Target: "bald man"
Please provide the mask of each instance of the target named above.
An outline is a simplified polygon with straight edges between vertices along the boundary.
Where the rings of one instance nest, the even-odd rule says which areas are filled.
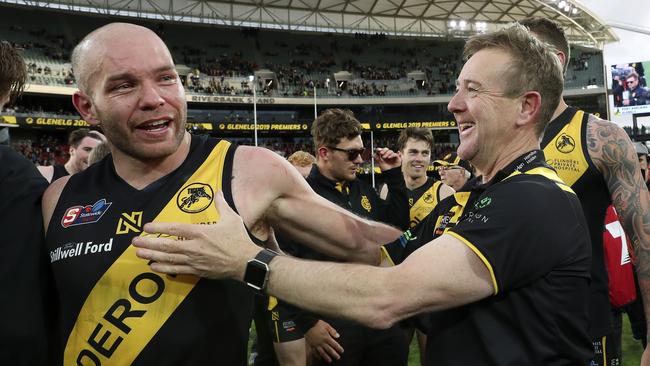
[[[144,235],[142,227],[145,222],[179,222],[208,224],[218,222],[220,215],[213,202],[219,193],[243,217],[250,236],[259,245],[269,239],[271,225],[320,251],[345,260],[377,264],[381,258],[378,244],[389,242],[400,235],[400,230],[357,217],[314,194],[295,168],[271,151],[252,147],[234,147],[228,142],[201,136],[191,136],[185,129],[187,113],[185,93],[168,48],[153,31],[133,24],[113,23],[98,29],[86,36],[73,51],[72,61],[79,87],[73,96],[73,103],[83,118],[94,126],[101,125],[110,145],[112,159],[104,159],[80,173],[57,180],[46,191],[43,202],[46,237],[52,267],[60,294],[62,351],[59,355],[63,364],[106,365],[245,365],[254,290],[263,288],[266,277],[267,263],[274,254],[268,250],[251,264],[246,284],[225,280],[200,279],[196,276],[161,275],[150,271],[147,261],[138,259],[129,244],[134,236]],[[389,152],[383,151],[375,158],[388,161],[398,158]]]

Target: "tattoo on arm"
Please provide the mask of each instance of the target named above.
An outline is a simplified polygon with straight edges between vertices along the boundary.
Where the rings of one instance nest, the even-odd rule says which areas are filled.
[[[620,221],[626,233],[630,237],[636,256],[635,264],[639,286],[643,298],[646,321],[650,323],[650,197],[641,175],[636,152],[627,135],[624,131],[613,123],[590,116],[587,129],[587,144],[590,156],[602,173],[608,187],[613,204],[619,216]],[[650,324],[648,323],[646,336],[650,336]]]
[[[590,115],[587,131],[587,144],[590,156],[598,168],[602,173],[609,190],[613,204],[616,209],[623,227],[625,231],[630,238],[637,257],[636,265],[638,275],[640,279],[650,280],[650,197],[640,172],[637,155],[631,142],[624,130],[611,122],[602,120]]]

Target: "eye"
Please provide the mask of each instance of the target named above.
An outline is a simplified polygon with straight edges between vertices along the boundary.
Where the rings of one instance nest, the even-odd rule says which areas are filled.
[[[176,76],[172,74],[166,74],[161,77],[161,80],[164,82],[168,82],[172,83],[176,81]]]
[[[124,82],[117,85],[110,89],[113,91],[118,91],[127,90],[133,87],[133,84],[132,84],[128,82]]]

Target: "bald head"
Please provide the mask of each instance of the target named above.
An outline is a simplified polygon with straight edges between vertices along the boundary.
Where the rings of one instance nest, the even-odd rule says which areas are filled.
[[[79,89],[88,95],[92,94],[92,87],[93,77],[96,72],[101,69],[103,57],[112,50],[119,49],[129,49],[129,47],[136,47],[141,48],[147,45],[155,44],[157,46],[162,45],[171,59],[169,52],[163,41],[152,31],[148,28],[133,24],[127,23],[110,23],[95,30],[82,39],[74,49],[72,55],[72,65],[74,73]]]

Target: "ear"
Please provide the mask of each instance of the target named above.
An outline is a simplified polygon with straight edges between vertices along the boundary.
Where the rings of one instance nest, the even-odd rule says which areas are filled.
[[[529,91],[524,93],[521,97],[521,103],[519,115],[517,121],[517,126],[534,125],[538,122],[540,112],[541,108],[541,96],[539,92],[533,91]]]
[[[92,99],[81,91],[77,91],[72,95],[72,100],[73,104],[83,119],[92,125],[99,125],[100,121],[96,115],[95,111],[93,107]]]
[[[319,147],[317,151],[319,161],[320,160],[328,160],[328,158],[329,150],[326,148],[322,146],[320,147]]]
[[[561,62],[562,70],[564,70],[565,66],[565,64],[566,66],[568,61],[567,59],[567,55],[563,52],[559,51],[558,50],[556,54],[560,61]]]

